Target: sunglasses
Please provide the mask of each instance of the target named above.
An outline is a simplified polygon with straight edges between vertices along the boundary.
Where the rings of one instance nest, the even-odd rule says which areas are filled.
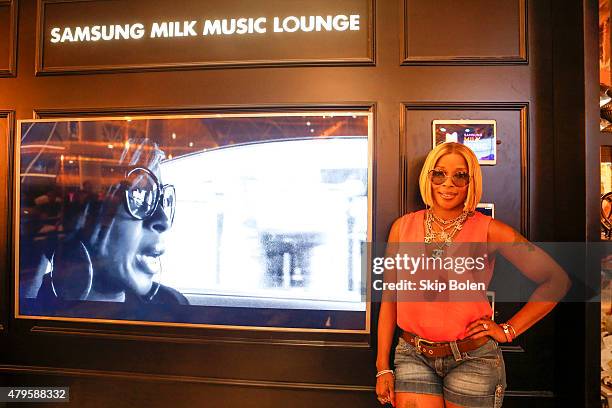
[[[128,172],[125,179],[125,202],[128,213],[134,218],[138,220],[145,220],[151,218],[158,208],[160,204],[171,226],[172,224],[175,211],[176,201],[176,194],[174,186],[169,184],[162,185],[152,171],[146,168],[137,167]]]
[[[463,187],[469,184],[471,176],[466,172],[461,171],[454,173],[451,177],[453,184],[458,187]],[[440,185],[444,183],[449,177],[445,171],[433,169],[428,173],[431,181],[434,185]]]

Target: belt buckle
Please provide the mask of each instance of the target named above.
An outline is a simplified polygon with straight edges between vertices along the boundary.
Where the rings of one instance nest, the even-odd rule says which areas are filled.
[[[418,352],[420,353],[425,352],[425,350],[421,350],[421,343],[424,343],[430,347],[434,347],[435,342],[430,341],[423,339],[419,337],[416,337],[415,341],[415,345]],[[426,354],[433,355],[433,350],[430,350],[426,352],[428,353]]]

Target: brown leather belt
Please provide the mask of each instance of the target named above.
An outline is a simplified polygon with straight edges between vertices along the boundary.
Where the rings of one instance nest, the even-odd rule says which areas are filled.
[[[428,357],[434,358],[435,357],[444,357],[453,355],[450,342],[432,342],[418,337],[410,333],[404,331],[401,336],[405,341],[412,345],[422,354]],[[456,341],[457,346],[460,353],[471,351],[480,347],[490,340],[490,336],[485,336],[477,339],[460,340]]]

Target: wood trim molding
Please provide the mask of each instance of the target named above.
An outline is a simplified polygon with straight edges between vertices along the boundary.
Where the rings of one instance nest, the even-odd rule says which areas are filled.
[[[173,327],[161,325],[140,325],[135,323],[123,328],[116,328],[106,322],[80,321],[63,322],[50,318],[45,320],[34,318],[18,318],[20,327],[33,334],[73,337],[101,338],[111,340],[146,341],[165,343],[200,344],[232,344],[271,345],[297,347],[317,347],[355,349],[368,349],[372,347],[372,333],[333,333],[300,331],[292,332],[280,330],[275,332],[274,338],[270,338],[271,331],[245,330],[234,328],[225,329],[202,327]],[[343,103],[286,104],[246,106],[242,105],[220,105],[165,107],[106,107],[100,108],[34,109],[33,118],[37,119],[98,117],[121,116],[126,117],[175,115],[233,113],[294,112],[357,111],[372,112],[372,124],[371,157],[375,158],[376,103],[365,101]],[[374,315],[371,306],[366,312],[371,323]],[[376,163],[372,158],[371,164],[374,181]],[[375,200],[372,200],[370,213],[375,214]],[[374,232],[375,226],[372,216],[371,227]],[[376,192],[372,189],[373,197]]]
[[[83,378],[94,378],[113,379],[125,381],[143,381],[157,383],[165,382],[232,386],[274,389],[304,390],[319,391],[347,392],[374,393],[376,388],[372,386],[319,383],[306,383],[271,381],[262,381],[250,380],[172,375],[164,375],[116,371],[109,371],[86,369],[76,369],[53,367],[18,365],[0,365],[0,373],[19,375],[60,376]],[[507,390],[505,394],[507,398],[523,398],[527,399],[538,398],[554,398],[554,393],[546,390]]]
[[[376,66],[376,0],[369,0],[368,7],[370,15],[370,23],[368,27],[368,36],[370,43],[367,52],[367,57],[361,58],[300,59],[271,60],[223,61],[205,62],[157,63],[149,63],[129,65],[111,65],[77,66],[50,68],[44,67],[44,38],[45,4],[52,3],[88,2],[100,0],[37,0],[36,40],[35,53],[35,76],[79,74],[91,74],[125,72],[170,71],[204,69],[251,68],[280,67],[311,67],[348,66]]]
[[[529,215],[530,211],[529,202],[529,191],[530,193],[529,185],[530,181],[529,174],[529,163],[531,162],[529,156],[529,111],[528,104],[523,104],[521,105],[516,105],[520,110],[520,118],[521,122],[520,126],[521,166],[521,198],[520,202],[521,214],[521,233],[528,238],[530,237],[529,222]]]
[[[34,334],[75,337],[79,337],[100,338],[108,340],[116,340],[139,341],[172,343],[183,344],[241,344],[285,346],[338,348],[348,348],[369,349],[371,345],[366,341],[334,341],[320,340],[255,338],[223,336],[208,336],[154,332],[144,332],[120,330],[87,328],[79,327],[45,326],[34,325],[29,331]]]
[[[10,27],[9,50],[8,67],[5,69],[0,69],[0,78],[5,77],[16,77],[17,73],[17,48],[18,40],[17,42],[18,32],[18,0],[0,0],[0,6],[10,6]]]
[[[179,375],[165,375],[144,373],[87,369],[77,369],[54,367],[19,365],[0,365],[0,372],[4,373],[52,376],[62,376],[82,378],[99,378],[135,381],[181,383],[218,385],[232,386],[253,387],[272,389],[308,390],[319,391],[336,391],[365,392],[370,393],[374,392],[374,386],[347,385],[343,384],[307,383],[272,381],[249,380],[226,378],[189,376]]]
[[[215,113],[263,113],[272,111],[281,113],[307,111],[314,112],[332,110],[346,111],[357,110],[366,110],[374,112],[376,103],[369,101],[354,101],[352,102],[293,104],[277,104],[241,105],[237,104],[225,105],[196,105],[174,106],[128,107],[81,107],[64,109],[50,108],[36,108],[33,112],[33,119],[65,118],[70,117],[135,116],[172,115],[181,115]]]
[[[500,344],[499,346],[503,353],[523,353],[526,351],[521,345],[515,344],[510,345]]]
[[[402,214],[406,213],[408,209],[406,185],[408,179],[407,154],[408,146],[405,133],[407,128],[405,121],[405,115],[406,111],[417,110],[469,110],[498,111],[503,110],[518,111],[520,114],[520,145],[521,149],[520,154],[520,179],[521,192],[520,207],[520,232],[529,239],[529,169],[528,165],[529,161],[529,103],[525,102],[411,102],[406,102],[401,104],[400,125],[400,162],[399,166],[400,170],[400,210]]]
[[[13,299],[12,290],[12,275],[9,271],[13,271],[12,241],[12,224],[13,192],[10,187],[13,182],[13,176],[14,172],[13,165],[13,152],[15,129],[15,112],[11,110],[0,110],[0,118],[7,120],[7,140],[0,143],[6,143],[5,147],[7,157],[3,157],[2,160],[6,167],[5,169],[0,169],[0,177],[4,177],[4,181],[7,187],[6,196],[5,207],[0,215],[6,223],[6,230],[0,238],[0,245],[2,245],[4,254],[0,259],[4,259],[0,274],[0,294],[9,302],[3,302],[0,308],[0,333],[6,332],[8,328],[8,322],[10,318],[10,305]]]
[[[524,65],[529,63],[528,54],[528,7],[527,0],[517,0],[519,4],[519,25],[518,29],[519,43],[519,51],[518,55],[480,56],[436,56],[432,57],[424,56],[410,56],[408,48],[408,0],[403,0],[402,4],[401,17],[400,61],[402,66],[419,65],[520,65]]]
[[[551,391],[541,390],[507,390],[504,395],[509,398],[524,398],[528,399],[539,398],[554,398],[555,394]]]

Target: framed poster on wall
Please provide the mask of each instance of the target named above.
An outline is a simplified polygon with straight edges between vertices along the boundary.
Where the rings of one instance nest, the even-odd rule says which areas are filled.
[[[432,125],[433,129],[433,147],[446,142],[456,142],[461,143],[472,149],[478,158],[480,164],[487,165],[494,165],[497,161],[496,138],[496,120],[434,120]]]
[[[20,121],[16,161],[15,239],[17,244],[15,317],[140,324],[299,331],[305,330],[362,333],[369,332],[369,306],[365,299],[366,275],[361,266],[361,248],[371,234],[371,165],[372,113],[366,112],[323,112],[55,119]]]

